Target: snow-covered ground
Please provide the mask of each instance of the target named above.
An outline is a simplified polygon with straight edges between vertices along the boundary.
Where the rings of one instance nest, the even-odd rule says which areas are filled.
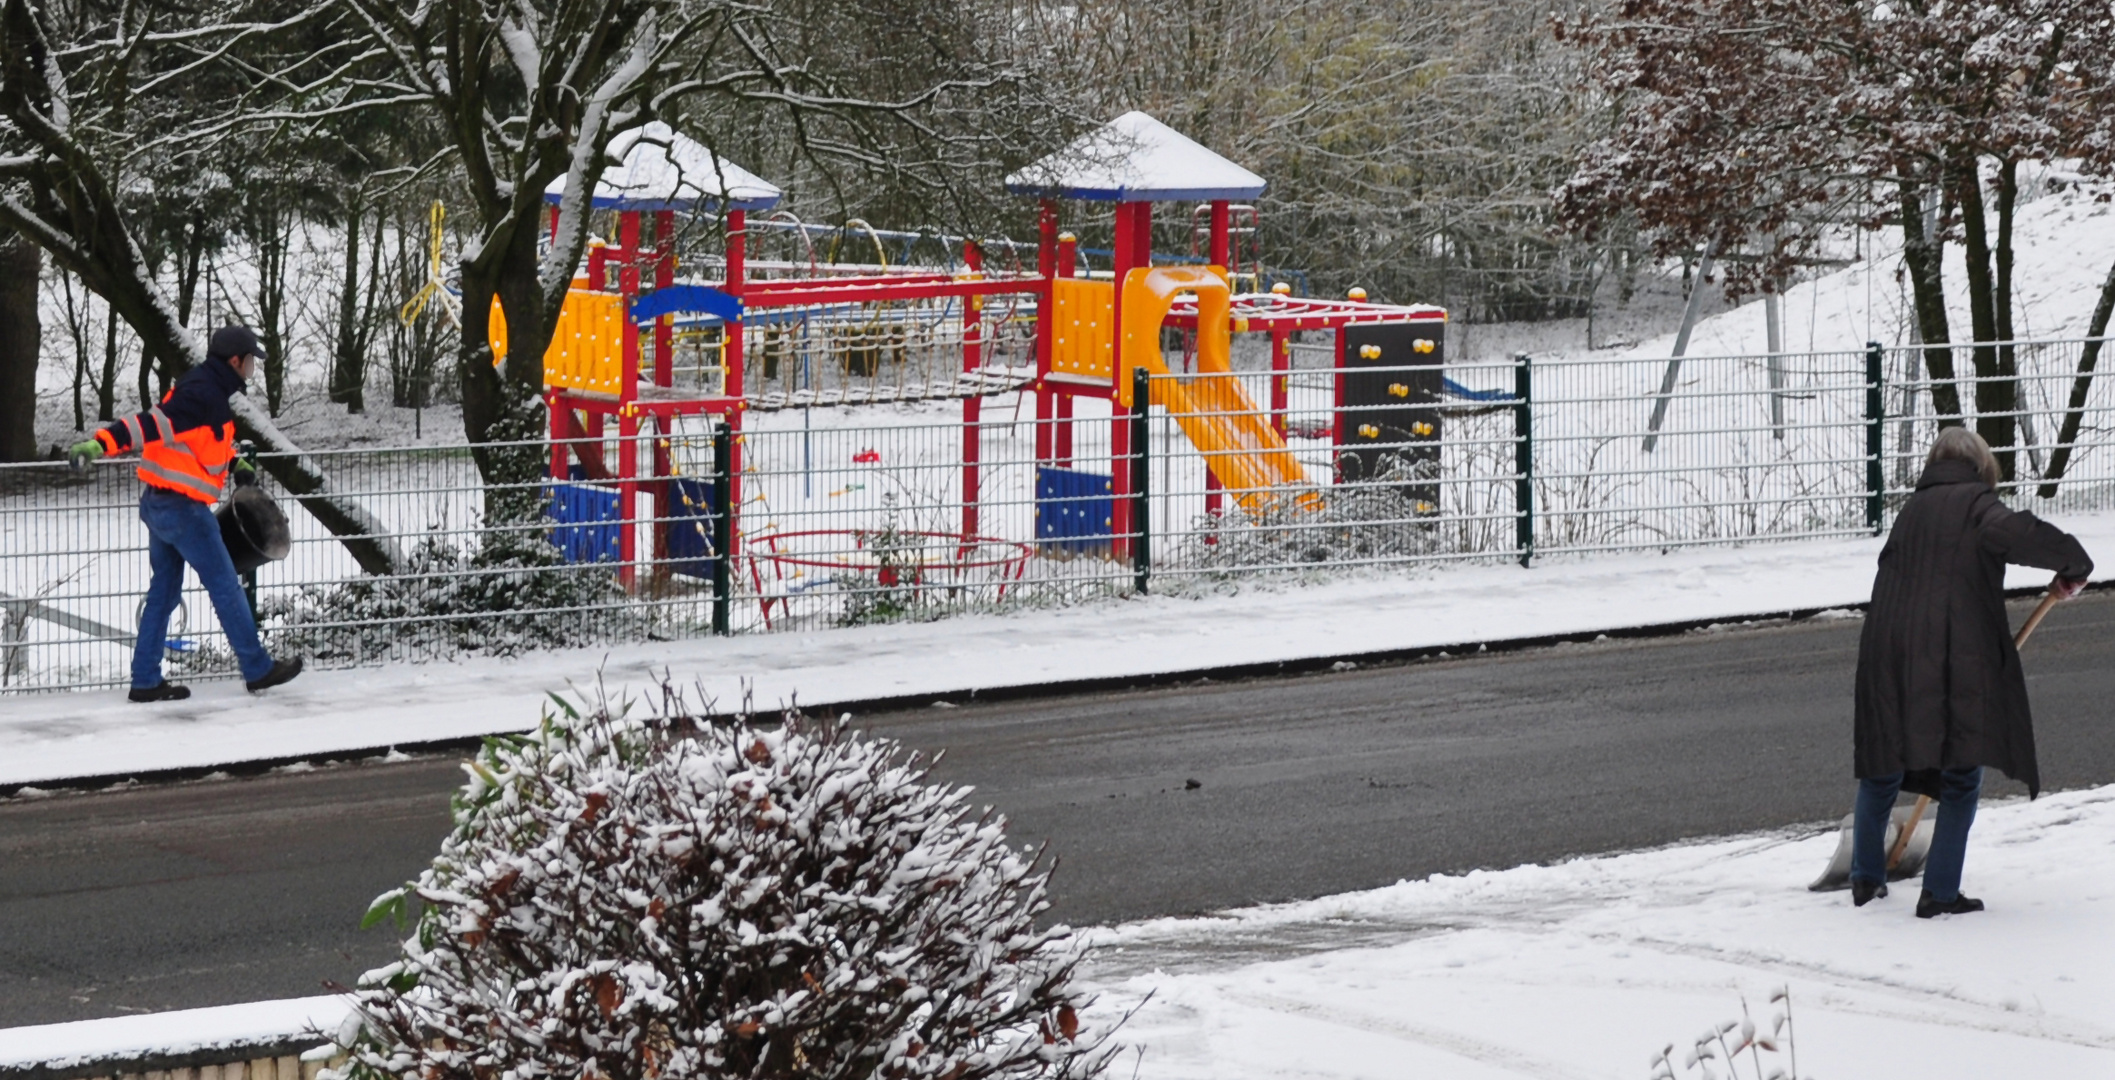
[[[1122,926],[1097,933],[1105,952],[1091,976],[1105,991],[1103,1018],[1152,995],[1125,1029],[1143,1078],[1648,1077],[1648,1058],[1673,1042],[1678,1076],[1697,1035],[1747,1010],[1767,1031],[1775,989],[1789,987],[1800,1076],[1958,1078],[2115,1076],[2115,826],[2115,789],[2104,788],[1987,806],[1974,831],[1965,888],[1990,904],[1986,913],[1924,921],[1912,917],[1916,881],[1899,883],[1894,896],[1855,910],[1845,894],[1804,891],[1833,851],[1834,835],[1764,835],[1435,879],[1292,905]],[[1766,1055],[1761,1074],[1790,1061]]]
[[[1676,1076],[1697,1035],[1748,1012],[1767,1032],[1776,989],[1789,988],[1799,1077],[1904,1077],[1933,1080],[2115,1076],[2115,933],[2115,787],[1987,804],[1974,832],[1965,887],[1990,905],[1985,913],[1923,921],[1912,918],[1916,882],[1861,910],[1844,893],[1812,894],[1804,888],[1833,851],[1834,834],[1758,834],[1654,850],[1408,882],[1373,891],[1200,918],[1159,920],[1087,931],[1100,948],[1082,977],[1101,999],[1086,1019],[1103,1025],[1136,1008],[1118,1036],[1127,1049],[1109,1075],[1152,1080],[1647,1078],[1651,1056],[1674,1043]],[[0,1031],[0,1066],[190,1047],[336,1028],[344,1007],[327,997]],[[1760,1075],[1791,1061],[1766,1055]]]
[[[1509,639],[1593,633],[1648,624],[1740,619],[1754,615],[1852,606],[1867,600],[1879,539],[1861,538],[1540,561],[1533,566],[1466,566],[1337,577],[1315,585],[1230,584],[1223,593],[1155,597],[943,620],[537,653],[522,657],[314,672],[259,697],[230,682],[202,682],[188,701],[140,707],[118,690],[0,697],[0,784],[5,786],[331,753],[477,736],[532,727],[548,693],[602,681],[613,692],[645,690],[663,675],[726,708],[752,693],[759,708],[794,700],[817,705],[924,695],[957,697],[978,690],[1403,650],[1468,648]],[[2115,514],[2063,519],[2092,552],[2115,552]],[[2046,584],[2047,574],[2015,567],[2008,583],[2023,588]],[[2104,557],[2098,576],[2115,578],[2115,557]]]

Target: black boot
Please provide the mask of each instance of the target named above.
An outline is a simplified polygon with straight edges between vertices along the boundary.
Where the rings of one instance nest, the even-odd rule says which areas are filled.
[[[187,687],[164,681],[151,688],[132,688],[127,696],[132,703],[149,703],[187,699],[191,694]]]
[[[1919,919],[1927,919],[1944,914],[1962,914],[1984,910],[1986,905],[1980,900],[1971,898],[1963,894],[1958,895],[1951,901],[1942,903],[1935,900],[1927,889],[1920,894],[1915,914]]]
[[[266,675],[258,679],[247,681],[246,686],[250,692],[255,693],[290,681],[302,672],[303,660],[298,657],[290,659],[277,661]]]
[[[1861,907],[1875,899],[1885,898],[1888,894],[1888,888],[1885,882],[1871,881],[1860,878],[1851,878],[1851,893],[1854,906]]]

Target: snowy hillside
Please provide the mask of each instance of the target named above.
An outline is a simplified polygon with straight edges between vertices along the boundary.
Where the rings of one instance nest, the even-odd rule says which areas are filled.
[[[2075,186],[2043,193],[2019,207],[2016,222],[2016,331],[2021,340],[2082,336],[2115,254],[2115,211],[2100,189]],[[1784,349],[1797,352],[1857,349],[1870,340],[1892,345],[1909,343],[1912,309],[1897,230],[1887,230],[1865,237],[1866,260],[1789,288],[1783,299]],[[1765,305],[1760,298],[1749,298],[1737,308],[1698,321],[1687,354],[1701,356],[1762,354],[1768,352]],[[1949,244],[1945,269],[1951,336],[1956,343],[1970,337],[1970,320],[1961,245]],[[1672,328],[1630,347],[1598,355],[1662,357],[1670,353],[1676,333]]]

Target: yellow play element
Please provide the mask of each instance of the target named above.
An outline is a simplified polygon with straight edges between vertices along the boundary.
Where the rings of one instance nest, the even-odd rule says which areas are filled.
[[[1113,348],[1112,333],[1115,283],[1073,278],[1059,278],[1052,281],[1052,306],[1051,371],[1054,375],[1106,383],[1111,377]]]
[[[569,291],[563,304],[544,361],[544,386],[615,396],[622,390],[625,306],[622,295],[575,288]],[[496,365],[505,358],[508,346],[505,318],[497,296],[493,298],[488,329]]]
[[[1223,268],[1162,267],[1131,270],[1124,281],[1122,353],[1115,390],[1122,404],[1132,406],[1132,371],[1142,368],[1154,375],[1169,375],[1160,346],[1162,324],[1178,294],[1189,293],[1196,297],[1196,351],[1198,375],[1187,379],[1156,379],[1150,383],[1153,403],[1168,409],[1191,442],[1201,451],[1208,468],[1244,509],[1254,512],[1269,508],[1288,486],[1306,489],[1297,496],[1303,506],[1318,501],[1304,470],[1280,436],[1243,391],[1229,364],[1229,289]]]

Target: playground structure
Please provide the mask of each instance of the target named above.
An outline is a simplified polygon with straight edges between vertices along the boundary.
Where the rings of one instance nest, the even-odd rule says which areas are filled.
[[[545,358],[556,542],[576,561],[613,561],[629,586],[643,570],[709,576],[749,548],[748,571],[762,589],[760,563],[878,572],[880,585],[977,566],[1014,579],[1037,554],[1131,556],[1133,411],[1151,405],[1167,411],[1205,462],[1208,513],[1221,514],[1227,500],[1247,514],[1316,504],[1327,485],[1380,476],[1384,459],[1437,458],[1445,312],[1435,307],[1296,297],[1283,285],[1260,291],[1253,206],[1265,180],[1135,111],[1007,178],[1008,191],[1040,201],[1034,267],[1017,265],[1015,244],[941,238],[923,264],[911,261],[920,237],[865,226],[816,227],[777,211],[781,190],[662,125],[652,124],[610,147],[618,159],[592,193],[592,208],[614,216],[614,243],[591,242],[585,273],[573,282]],[[815,554],[815,531],[744,530],[744,418],[751,413],[956,399],[962,426],[958,528],[888,530],[894,556],[875,547],[872,530],[856,530],[853,553]],[[1010,393],[1034,398],[1037,519],[1032,543],[982,534],[979,429],[987,399]],[[1332,332],[1335,468],[1317,478],[1291,451],[1287,422],[1292,340],[1302,332]],[[1083,253],[1059,220],[1064,202],[1114,203],[1111,271],[1082,273]],[[1151,241],[1155,202],[1188,202],[1204,265],[1157,264]],[[1236,333],[1269,337],[1269,401],[1260,408],[1235,376],[1230,345]],[[1079,399],[1108,402],[1107,473],[1076,453]],[[688,422],[725,425],[708,471],[682,468]],[[717,232],[720,254],[678,259],[686,229]],[[818,259],[818,235],[839,249],[872,249],[872,263]],[[791,257],[750,260],[762,238],[792,246]],[[504,322],[495,318],[494,354],[505,355]],[[555,232],[562,181],[547,192]],[[1171,335],[1184,341],[1179,357],[1163,351]],[[1246,279],[1259,291],[1235,293],[1232,282]]]

